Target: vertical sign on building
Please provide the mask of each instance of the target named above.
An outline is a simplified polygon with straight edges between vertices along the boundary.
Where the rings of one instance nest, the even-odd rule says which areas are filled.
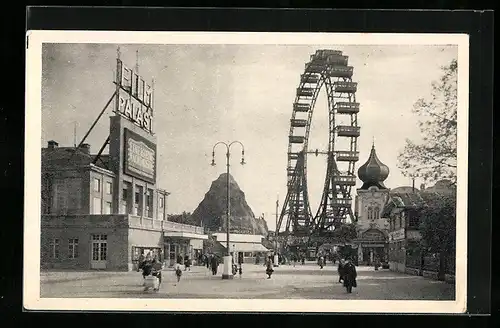
[[[153,135],[153,89],[151,85],[145,82],[143,78],[135,71],[125,66],[121,60],[117,58],[116,90],[116,100],[115,113],[129,120],[147,132]]]

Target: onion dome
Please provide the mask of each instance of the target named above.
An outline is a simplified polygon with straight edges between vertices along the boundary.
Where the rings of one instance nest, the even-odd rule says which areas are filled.
[[[373,186],[375,186],[381,189],[388,189],[384,186],[383,181],[389,176],[389,168],[384,164],[380,161],[376,154],[375,148],[373,143],[370,155],[366,163],[361,166],[358,170],[358,176],[361,181],[363,181],[363,185],[360,189],[367,189]]]

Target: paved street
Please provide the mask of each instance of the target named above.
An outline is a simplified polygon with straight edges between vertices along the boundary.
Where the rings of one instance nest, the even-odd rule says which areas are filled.
[[[304,265],[299,264],[295,267],[287,265],[276,268],[271,279],[266,279],[264,266],[244,264],[242,277],[237,276],[232,280],[221,280],[221,264],[218,276],[212,276],[206,267],[196,266],[189,272],[184,272],[181,280],[178,284],[173,270],[169,268],[163,271],[163,281],[159,292],[144,291],[142,285],[142,275],[138,272],[70,272],[41,272],[41,298],[64,297],[91,298],[99,297],[106,298],[224,298],[291,299],[347,299],[372,300],[454,300],[454,285],[425,278],[397,273],[386,270],[374,271],[373,267],[358,267],[358,288],[353,289],[353,293],[349,295],[338,281],[336,267],[329,263],[322,271],[316,264],[310,263]]]

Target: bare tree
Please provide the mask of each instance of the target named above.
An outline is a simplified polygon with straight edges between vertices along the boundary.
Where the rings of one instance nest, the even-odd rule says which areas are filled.
[[[405,176],[421,177],[425,180],[434,181],[441,179],[448,179],[456,183],[457,152],[457,60],[453,59],[448,66],[442,67],[443,74],[440,80],[432,83],[431,99],[420,99],[413,105],[413,112],[420,117],[419,127],[423,137],[421,144],[407,138],[405,147],[398,157],[398,166]]]

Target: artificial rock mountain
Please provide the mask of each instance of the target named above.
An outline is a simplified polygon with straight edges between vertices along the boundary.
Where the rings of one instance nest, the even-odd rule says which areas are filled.
[[[213,182],[208,192],[206,193],[204,198],[192,214],[192,219],[197,225],[201,224],[212,231],[226,231],[225,226],[226,205],[227,193],[227,174],[223,173]],[[230,208],[231,210],[230,231],[236,233],[259,234],[267,236],[268,232],[268,228],[265,220],[260,218],[256,218],[252,210],[247,203],[245,199],[245,195],[231,175],[229,175],[230,182],[229,186],[230,194]]]

